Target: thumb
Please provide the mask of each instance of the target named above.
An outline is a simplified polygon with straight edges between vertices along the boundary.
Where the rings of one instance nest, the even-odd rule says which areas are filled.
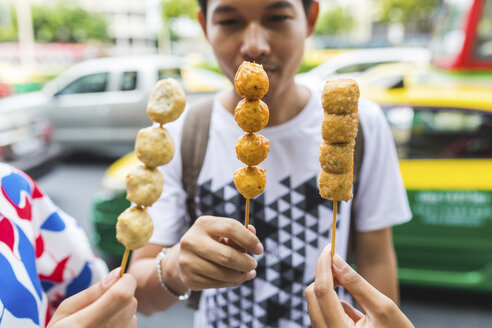
[[[355,299],[366,312],[370,313],[377,309],[381,303],[385,303],[388,299],[354,270],[336,253],[333,258],[333,272],[340,285],[344,287]]]
[[[253,225],[249,224],[248,227],[248,231],[249,229],[252,233],[256,235],[256,229]]]
[[[61,303],[58,310],[63,312],[64,314],[69,315],[78,311],[86,307],[94,302],[98,299],[118,280],[119,276],[119,268],[116,268],[107,275],[103,280],[96,284],[68,298]]]

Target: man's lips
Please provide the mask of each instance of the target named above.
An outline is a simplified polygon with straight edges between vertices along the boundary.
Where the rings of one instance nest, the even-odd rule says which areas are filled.
[[[271,77],[276,71],[276,69],[265,68],[264,66],[265,73],[266,72],[268,77],[271,78]]]
[[[263,66],[263,68],[267,74],[268,77],[271,78],[271,76],[277,72],[279,67],[278,66],[278,65],[271,63],[263,63],[260,61],[252,61]],[[237,72],[239,65],[236,68],[235,72]]]

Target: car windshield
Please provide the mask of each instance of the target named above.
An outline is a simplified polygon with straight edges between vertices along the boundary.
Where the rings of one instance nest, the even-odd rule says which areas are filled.
[[[76,94],[91,93],[97,93],[106,91],[108,82],[109,73],[96,73],[94,74],[87,75],[79,78],[69,84],[64,88],[57,93],[60,95]]]
[[[492,113],[478,111],[453,109],[447,108],[396,107],[384,109],[394,137],[399,157],[403,159],[428,158],[492,158]]]
[[[474,54],[477,59],[483,60],[492,61],[492,0],[485,0],[483,9],[482,10],[482,16],[477,26],[477,37]]]
[[[457,55],[462,48],[465,38],[465,33],[463,30],[463,23],[465,14],[467,13],[472,4],[473,0],[445,0],[441,10],[434,37],[431,43],[431,49],[434,55],[441,57],[448,57]]]

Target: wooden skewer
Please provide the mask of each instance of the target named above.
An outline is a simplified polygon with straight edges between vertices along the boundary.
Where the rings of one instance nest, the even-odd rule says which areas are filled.
[[[120,271],[120,277],[124,276],[122,275],[124,274],[128,259],[130,250],[127,246],[125,249],[125,250],[122,261]]]
[[[248,228],[249,222],[249,218],[250,204],[250,200],[248,197],[246,200],[245,218],[245,227]]]
[[[335,247],[336,226],[337,205],[337,203],[339,202],[335,201],[333,203],[333,220],[332,225],[331,244],[331,255],[333,259]]]

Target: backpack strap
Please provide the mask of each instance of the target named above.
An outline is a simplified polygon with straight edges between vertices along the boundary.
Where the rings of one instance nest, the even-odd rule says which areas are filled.
[[[182,185],[187,195],[186,202],[186,206],[187,212],[190,218],[190,226],[194,223],[197,218],[195,199],[197,188],[197,181],[204,161],[209,137],[210,122],[214,97],[208,97],[189,106],[185,120],[182,135],[181,151],[182,161]]]
[[[190,227],[195,222],[197,218],[195,198],[197,190],[197,182],[201,169],[203,165],[209,138],[210,123],[213,106],[214,97],[208,97],[189,106],[185,119],[182,135],[181,151],[182,163],[182,185],[187,195],[186,200],[186,207],[188,215],[190,219]],[[187,305],[195,310],[198,309],[201,292],[193,291],[187,301]]]
[[[365,142],[364,132],[361,124],[359,120],[358,127],[358,133],[355,139],[354,159],[353,182],[353,197],[351,209],[350,222],[350,227],[348,240],[347,259],[352,260],[354,249],[355,251],[355,240],[354,236],[355,230],[355,222],[357,215],[354,204],[354,199],[358,196],[358,192],[360,179],[360,174],[363,161],[364,154]]]

